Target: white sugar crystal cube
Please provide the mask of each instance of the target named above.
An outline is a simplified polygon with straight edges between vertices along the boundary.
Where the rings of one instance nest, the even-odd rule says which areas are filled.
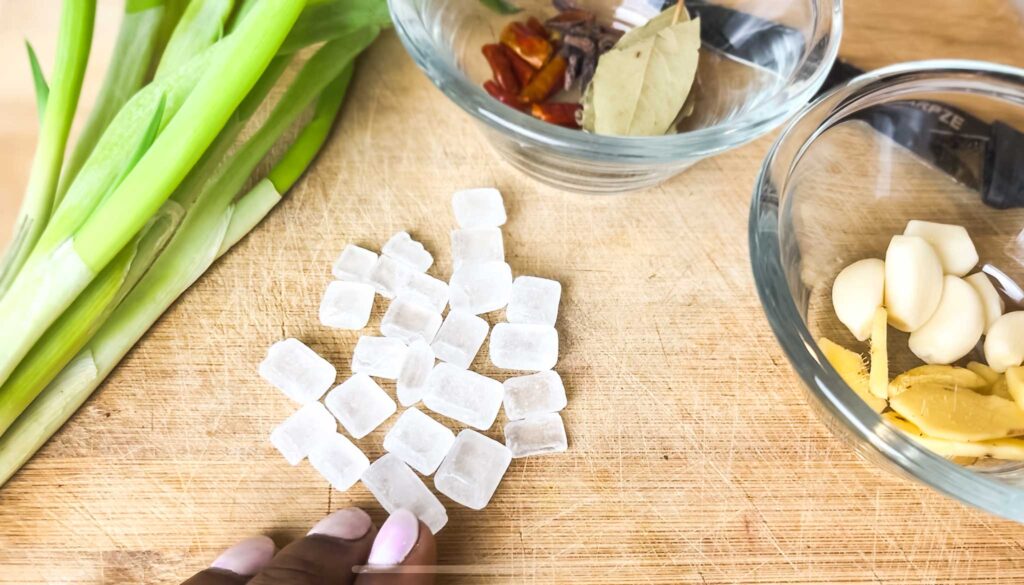
[[[329,284],[323,297],[319,309],[319,319],[323,325],[335,328],[355,330],[364,328],[368,323],[375,296],[375,290],[371,285],[359,282],[334,281]]]
[[[561,284],[553,280],[529,276],[519,276],[513,282],[511,294],[506,313],[507,320],[512,323],[528,323],[554,326],[556,322],[561,293]]]
[[[495,366],[506,369],[532,371],[540,371],[552,369],[558,360],[558,336],[556,328],[542,325],[499,323],[493,328],[489,348],[490,359]]]
[[[451,231],[451,246],[453,262],[453,268],[457,270],[464,264],[496,261],[504,263],[505,259],[502,233],[499,228],[475,228],[473,229],[460,229]]]
[[[449,300],[449,287],[446,282],[424,273],[413,273],[410,279],[402,289],[398,291],[397,296],[432,308],[439,313],[443,311]]]
[[[485,313],[503,308],[508,304],[512,287],[512,273],[510,265],[503,262],[485,262],[481,263],[464,264],[455,271],[450,280],[450,303],[452,308],[466,311],[475,314]]]
[[[356,344],[352,361],[352,372],[393,380],[398,378],[408,350],[407,345],[398,339],[387,337],[361,336]]]
[[[311,402],[301,408],[280,424],[273,430],[270,436],[270,442],[283,455],[290,465],[296,465],[304,459],[319,440],[336,432],[337,428],[337,422],[320,402]]]
[[[335,433],[321,439],[310,452],[308,457],[311,465],[336,489],[344,492],[357,482],[369,466],[369,461],[359,448],[341,434]]]
[[[435,364],[435,356],[431,347],[422,340],[417,340],[410,345],[396,385],[397,398],[402,405],[408,407],[420,401],[426,391],[426,381]]]
[[[395,234],[388,240],[382,248],[382,253],[406,265],[415,271],[424,272],[433,264],[433,258],[420,242],[413,240],[409,234],[403,231]]]
[[[504,389],[504,396],[503,401],[505,412],[509,420],[515,420],[527,418],[534,415],[557,412],[567,407],[567,399],[563,383],[560,377],[556,372],[549,370],[530,375],[509,378],[503,383]]]
[[[377,261],[377,254],[369,250],[354,245],[347,244],[332,267],[332,273],[338,280],[366,282]]]
[[[510,464],[512,458],[511,453],[506,446],[470,429],[466,429],[460,432],[454,444],[435,475],[435,488],[456,502],[472,509],[479,510],[487,505]]]
[[[433,474],[456,439],[451,430],[416,408],[409,408],[399,418],[384,438],[383,446],[385,450],[401,458],[404,462],[423,475]]]
[[[378,384],[365,374],[356,374],[328,393],[324,401],[327,408],[338,420],[349,434],[358,439],[365,437],[394,413],[397,408],[394,402]]]
[[[522,420],[511,421],[506,425],[504,430],[507,446],[515,458],[566,451],[568,446],[566,434],[561,416],[557,413],[548,413],[538,415]]]
[[[362,476],[363,482],[387,512],[391,513],[399,509],[405,509],[411,512],[435,534],[443,528],[448,520],[445,508],[424,483],[409,467],[393,454],[386,454],[369,466]]]
[[[368,278],[368,282],[373,285],[376,291],[386,298],[393,299],[409,282],[414,271],[400,261],[382,254],[378,259]]]
[[[440,363],[432,370],[427,381],[427,392],[422,401],[430,410],[481,430],[487,430],[493,424],[501,405],[503,394],[503,387],[500,382],[471,371],[459,368],[450,364]]]
[[[384,336],[398,339],[408,344],[420,339],[429,343],[433,340],[442,322],[442,316],[431,308],[403,298],[397,298],[390,305],[385,313],[380,326],[381,332]]]
[[[318,400],[336,379],[336,370],[332,365],[303,343],[292,337],[273,344],[258,369],[260,376],[283,392],[291,399],[301,404]]]
[[[432,344],[436,358],[464,369],[469,368],[485,339],[489,328],[487,322],[481,318],[467,312],[452,309],[445,318]]]
[[[454,212],[458,225],[463,228],[498,227],[504,224],[507,218],[502,197],[499,191],[493,188],[478,188],[459,191],[453,194],[452,203]]]

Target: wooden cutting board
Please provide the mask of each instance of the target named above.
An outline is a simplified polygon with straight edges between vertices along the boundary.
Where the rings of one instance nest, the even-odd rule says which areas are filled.
[[[449,504],[450,523],[439,537],[443,564],[478,566],[477,574],[449,577],[456,583],[805,583],[1024,583],[1024,527],[978,512],[861,462],[813,417],[767,325],[753,289],[747,251],[747,213],[752,184],[770,137],[700,164],[658,189],[610,198],[557,192],[520,175],[490,152],[474,123],[429,83],[389,32],[363,61],[337,133],[316,167],[261,226],[172,307],[82,411],[0,493],[0,583],[178,583],[242,536],[264,532],[284,544],[329,511],[356,504],[384,516],[364,487],[336,493],[306,464],[290,468],[266,441],[270,430],[295,407],[255,375],[266,346],[285,336],[299,336],[346,372],[357,333],[328,330],[318,324],[315,312],[334,257],[347,241],[376,248],[394,231],[408,229],[438,256],[438,274],[448,274],[449,194],[457,188],[494,184],[505,193],[511,219],[505,229],[508,259],[516,271],[563,281],[561,371],[571,400],[564,414],[572,446],[566,455],[515,460],[491,505],[480,513]],[[1007,1],[850,0],[842,54],[863,68],[928,57],[971,57],[1024,65],[1024,32],[1019,14]],[[56,32],[58,1],[0,0],[0,105],[2,241],[9,232],[32,152],[37,121],[20,39],[27,34],[49,64]],[[114,35],[118,2],[102,2],[95,58],[104,63]],[[379,430],[360,442],[371,459],[381,455]],[[99,76],[93,69],[85,93],[94,96]],[[378,302],[371,328],[384,308]]]

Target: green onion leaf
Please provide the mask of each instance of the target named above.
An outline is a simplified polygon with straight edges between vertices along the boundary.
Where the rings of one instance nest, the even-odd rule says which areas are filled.
[[[37,109],[40,122],[42,122],[45,112],[49,89],[36,54],[31,44],[26,39],[25,44],[30,64],[34,85],[37,103]]]

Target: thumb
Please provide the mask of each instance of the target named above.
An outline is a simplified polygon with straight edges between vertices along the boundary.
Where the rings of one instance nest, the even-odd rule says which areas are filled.
[[[394,512],[382,526],[373,544],[366,566],[358,569],[360,573],[355,585],[431,585],[435,581],[437,558],[437,548],[435,538],[427,526],[421,522],[409,510],[399,509]]]

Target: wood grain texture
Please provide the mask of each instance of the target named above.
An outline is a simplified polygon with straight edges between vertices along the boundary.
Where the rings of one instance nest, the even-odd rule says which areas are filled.
[[[438,256],[437,274],[448,274],[449,194],[457,188],[494,184],[506,194],[510,220],[505,230],[508,259],[516,272],[552,277],[563,281],[561,371],[571,400],[564,414],[571,447],[563,456],[515,460],[490,507],[479,513],[448,503],[451,522],[439,537],[443,564],[480,566],[478,574],[449,577],[451,583],[766,583],[1007,584],[1024,582],[1024,528],[973,510],[865,464],[831,436],[806,407],[797,382],[763,318],[748,266],[746,223],[751,187],[769,138],[705,162],[660,188],[621,197],[590,197],[554,191],[519,175],[492,154],[470,119],[442,96],[406,57],[394,34],[387,34],[363,61],[337,133],[316,167],[260,227],[171,308],[87,405],[0,493],[0,583],[178,583],[244,534],[267,533],[283,544],[331,510],[357,504],[384,516],[363,486],[336,493],[306,464],[290,468],[265,440],[271,429],[295,407],[255,375],[266,346],[284,336],[300,337],[346,372],[357,333],[326,330],[316,322],[316,309],[335,254],[349,241],[377,249],[394,230],[408,229]],[[938,55],[985,58],[1023,65],[1021,20],[1008,2],[850,0],[843,52],[864,67]],[[31,152],[35,121],[28,82],[2,93],[0,127],[8,160],[20,160],[0,177],[4,223],[12,218]],[[27,75],[16,38],[28,26],[38,47],[53,45],[57,2],[0,1],[0,51],[6,77]],[[382,428],[359,442],[371,458],[381,455]],[[107,2],[97,43],[109,49],[113,28]],[[497,375],[481,355],[476,366]],[[371,328],[384,308],[378,302]]]

